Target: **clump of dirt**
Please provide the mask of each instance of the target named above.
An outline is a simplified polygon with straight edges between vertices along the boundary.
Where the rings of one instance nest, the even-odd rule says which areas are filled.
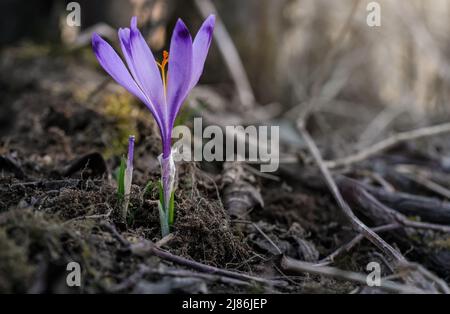
[[[178,187],[175,192],[175,211],[176,218],[173,230],[175,237],[168,245],[176,254],[209,264],[223,267],[241,263],[249,257],[250,248],[243,241],[244,236],[237,229],[232,227],[230,219],[224,210],[223,205],[211,189],[197,185],[195,167],[186,167],[181,164],[179,168],[179,176]],[[157,203],[159,193],[157,184],[151,184],[146,191],[141,191],[136,185],[130,203],[130,211],[128,221],[128,227],[135,229],[139,229],[145,236],[155,240],[160,239],[159,218]],[[150,182],[157,182],[158,176]]]
[[[347,225],[347,222],[339,210],[328,195],[319,194],[315,191],[307,190],[299,190],[299,191],[280,189],[273,189],[270,182],[265,182],[263,193],[265,196],[265,206],[260,212],[252,212],[252,221],[266,220],[275,225],[287,226],[287,229],[294,224],[299,224],[305,231],[309,238],[314,240],[317,249],[321,255],[330,253],[330,249],[334,249],[341,244],[338,238],[345,238],[352,235],[351,231],[341,227]]]
[[[113,210],[112,204],[115,202],[115,190],[110,186],[106,186],[98,190],[84,190],[67,188],[63,189],[53,197],[51,196],[47,197],[40,205],[46,212],[55,214],[65,220],[79,217],[97,215],[104,215]]]
[[[241,263],[249,257],[250,248],[244,243],[242,243],[243,237],[237,230],[233,229],[227,216],[220,202],[199,197],[192,199],[187,198],[180,200],[182,205],[179,209],[175,228],[177,237],[174,241],[173,246],[177,253],[206,263],[218,266],[224,266]]]
[[[15,102],[11,104],[15,111],[19,113],[13,126],[9,131],[7,135],[10,141],[8,147],[19,149],[18,153],[24,154],[23,149],[26,148],[26,153],[32,153],[41,156],[45,154],[52,157],[48,163],[62,158],[66,159],[78,154],[82,154],[97,149],[101,149],[105,144],[102,140],[102,134],[107,120],[94,111],[82,106],[77,102],[70,98],[66,98],[62,96],[43,93],[31,90],[21,95]]]
[[[7,177],[0,178],[0,189],[1,193],[0,202],[0,213],[9,209],[17,206],[21,200],[25,197],[26,193],[26,187],[12,183],[12,179]]]

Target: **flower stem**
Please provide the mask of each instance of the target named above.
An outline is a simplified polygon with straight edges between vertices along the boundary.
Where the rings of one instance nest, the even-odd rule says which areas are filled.
[[[161,204],[161,203],[162,202],[158,203],[159,214],[160,218],[161,232],[162,237],[163,237],[167,236],[170,232],[169,221],[167,213]]]
[[[164,158],[164,156],[160,156],[161,172],[161,178],[159,212],[160,214],[162,236],[168,235],[170,226],[173,224],[175,215],[174,210],[174,183],[175,179],[176,169],[172,154],[169,154],[168,158]]]

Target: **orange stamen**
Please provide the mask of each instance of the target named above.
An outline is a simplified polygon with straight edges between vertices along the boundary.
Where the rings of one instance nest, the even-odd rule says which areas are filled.
[[[166,93],[167,85],[167,74],[165,69],[167,64],[168,64],[169,52],[165,50],[163,52],[163,59],[161,63],[156,62],[161,71],[162,80],[164,88],[164,92]]]

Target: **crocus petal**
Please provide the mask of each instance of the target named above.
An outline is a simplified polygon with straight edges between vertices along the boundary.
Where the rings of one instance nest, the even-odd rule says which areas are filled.
[[[128,28],[119,28],[118,35],[121,47],[121,49],[127,63],[129,69],[133,77],[136,79],[136,73],[132,59],[130,43],[130,29]]]
[[[203,71],[204,65],[212,39],[215,22],[215,15],[210,15],[204,22],[201,27],[196,36],[193,43],[193,66],[191,84],[190,88],[194,87],[197,83]]]
[[[100,64],[104,69],[114,80],[125,88],[131,93],[140,99],[145,102],[146,98],[145,97],[135,82],[121,59],[110,45],[97,34],[95,32],[92,37],[92,44],[94,52]]]
[[[130,43],[130,29],[128,28],[121,29],[120,28],[118,32],[119,39],[121,47],[122,52],[124,56],[130,71],[137,84],[145,95],[144,89],[145,90],[143,86],[137,76],[134,62],[133,62]],[[162,117],[162,108],[158,105],[154,103],[149,97],[149,95],[146,95],[148,101],[143,101],[152,113],[159,126],[163,125],[161,119]]]
[[[193,53],[192,48],[192,39],[190,33],[181,19],[179,19],[176,24],[175,28],[172,35],[169,53],[168,72],[167,95],[169,131],[171,130],[180,107],[185,99],[189,90],[192,74],[192,57]]]
[[[137,80],[145,93],[155,106],[160,108],[165,106],[164,92],[162,82],[161,75],[153,55],[145,40],[137,27],[136,20],[134,16],[131,22],[130,37],[129,43],[130,47],[129,52],[131,52],[131,60],[134,65],[134,69]]]

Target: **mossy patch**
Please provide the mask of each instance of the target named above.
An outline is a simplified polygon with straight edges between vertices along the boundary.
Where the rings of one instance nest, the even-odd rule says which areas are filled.
[[[27,262],[27,251],[21,246],[17,245],[15,241],[9,237],[4,229],[0,228],[0,288],[0,293],[11,293],[15,291],[25,291],[30,284],[31,280],[31,276],[35,268]]]
[[[112,119],[115,127],[115,132],[109,135],[108,145],[103,153],[105,158],[107,159],[113,156],[122,155],[126,150],[129,135],[139,136],[136,125],[136,118],[139,114],[139,109],[136,109],[133,104],[134,100],[130,94],[124,92],[124,93],[111,94],[106,96],[101,107],[105,116]]]

